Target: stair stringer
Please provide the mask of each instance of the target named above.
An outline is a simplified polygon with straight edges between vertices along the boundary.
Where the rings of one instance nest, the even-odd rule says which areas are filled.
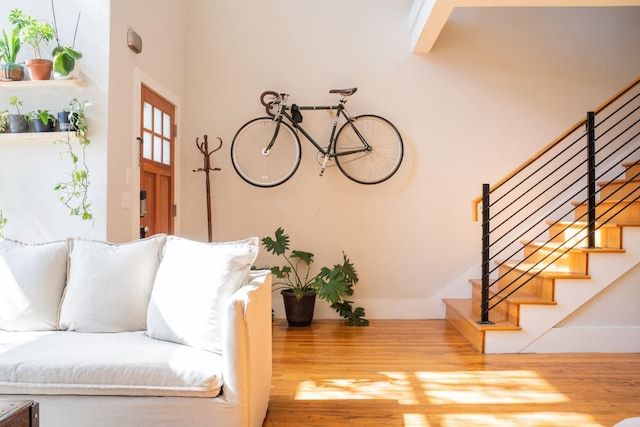
[[[566,318],[627,272],[640,263],[640,227],[623,227],[623,239],[624,253],[590,253],[588,258],[590,279],[555,279],[555,297],[556,305],[541,305],[523,304],[520,308],[520,325],[522,329],[517,331],[492,330],[486,329],[485,336],[484,353],[516,353],[525,352],[528,346]]]

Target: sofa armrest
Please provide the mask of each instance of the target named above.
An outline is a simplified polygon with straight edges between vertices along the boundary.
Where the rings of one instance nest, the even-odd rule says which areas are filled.
[[[223,372],[224,384],[222,393],[226,402],[242,407],[242,413],[246,416],[244,426],[261,426],[267,410],[271,385],[272,367],[272,340],[271,297],[271,273],[267,270],[251,271],[250,282],[238,290],[231,298],[227,307],[227,323],[224,329],[225,333],[223,345],[224,368]]]

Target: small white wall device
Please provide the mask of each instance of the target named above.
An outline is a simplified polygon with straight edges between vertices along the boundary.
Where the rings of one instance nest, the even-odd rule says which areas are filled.
[[[134,52],[138,54],[142,51],[142,40],[140,36],[134,31],[130,29],[127,32],[127,44],[130,49]]]

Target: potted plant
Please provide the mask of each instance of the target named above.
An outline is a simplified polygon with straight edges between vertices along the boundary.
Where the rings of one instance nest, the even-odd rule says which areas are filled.
[[[9,110],[5,109],[0,111],[0,132],[6,132],[6,131],[8,127],[8,122]]]
[[[307,326],[311,323],[316,296],[330,303],[332,308],[336,310],[350,325],[365,326],[370,323],[365,317],[365,311],[362,307],[352,308],[352,302],[343,298],[353,294],[353,287],[358,281],[357,272],[347,255],[343,253],[343,262],[332,267],[321,267],[318,273],[311,275],[314,254],[309,252],[293,250],[288,254],[290,238],[281,227],[275,231],[275,238],[265,237],[260,241],[267,252],[283,257],[287,265],[271,267],[270,269],[275,278],[273,285],[280,290],[285,302],[285,309],[290,326]],[[310,312],[305,316],[304,309]]]
[[[59,200],[69,209],[70,215],[80,217],[84,220],[92,220],[91,203],[88,198],[88,192],[90,184],[89,177],[89,169],[86,162],[86,148],[90,145],[91,141],[88,137],[89,130],[86,115],[86,107],[91,104],[87,101],[80,101],[74,97],[68,106],[70,125],[75,132],[68,131],[65,138],[57,140],[53,143],[62,146],[62,153],[71,160],[72,168],[70,172],[64,175],[64,180],[58,183],[53,189],[58,192]],[[75,134],[79,140],[79,153],[72,143],[72,137]]]
[[[21,44],[19,36],[20,28],[19,26],[15,26],[8,36],[6,30],[2,29],[2,37],[0,40],[0,61],[2,64],[0,70],[0,79],[3,81],[20,81],[24,79],[24,69],[21,64],[16,63],[17,57],[20,50]]]
[[[26,65],[32,80],[49,80],[53,66],[53,61],[47,59],[43,59],[40,50],[41,44],[48,42],[54,39],[55,34],[53,29],[49,23],[35,19],[18,9],[13,9],[8,19],[20,28],[19,36],[21,42],[30,45],[34,54],[34,58],[26,60]]]
[[[53,66],[54,78],[58,79],[73,78],[77,78],[79,74],[76,61],[83,57],[82,53],[76,50],[75,49],[75,45],[78,27],[80,19],[80,12],[78,15],[71,46],[65,45],[61,45],[59,35],[54,5],[53,0],[51,0],[51,4],[53,16],[55,38],[56,42],[56,46],[52,52],[53,58]]]
[[[28,132],[29,128],[29,124],[25,116],[21,113],[19,108],[24,103],[16,96],[11,96],[10,99],[10,104],[16,108],[17,114],[8,114],[7,116],[8,132],[13,133],[21,133]]]
[[[30,112],[26,114],[27,120],[33,124],[34,132],[49,132],[53,131],[57,123],[57,115],[52,114],[49,110],[36,110]]]

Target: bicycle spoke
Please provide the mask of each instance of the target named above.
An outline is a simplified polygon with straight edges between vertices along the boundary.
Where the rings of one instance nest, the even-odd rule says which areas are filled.
[[[271,187],[281,184],[290,178],[296,171],[301,159],[300,144],[298,138],[287,124],[281,122],[276,140],[270,150],[266,150],[276,131],[277,122],[270,118],[259,118],[246,123],[235,135],[231,148],[231,158],[234,168],[240,177],[250,184],[261,187]]]
[[[377,116],[366,115],[357,117],[352,124],[347,122],[340,130],[336,138],[334,149],[336,156],[336,163],[344,175],[356,182],[364,184],[374,184],[382,182],[391,177],[397,170],[402,162],[403,150],[402,140],[396,128],[385,119]],[[351,151],[364,150],[365,148],[360,138],[353,128],[354,126],[370,146],[370,150],[344,154]]]

